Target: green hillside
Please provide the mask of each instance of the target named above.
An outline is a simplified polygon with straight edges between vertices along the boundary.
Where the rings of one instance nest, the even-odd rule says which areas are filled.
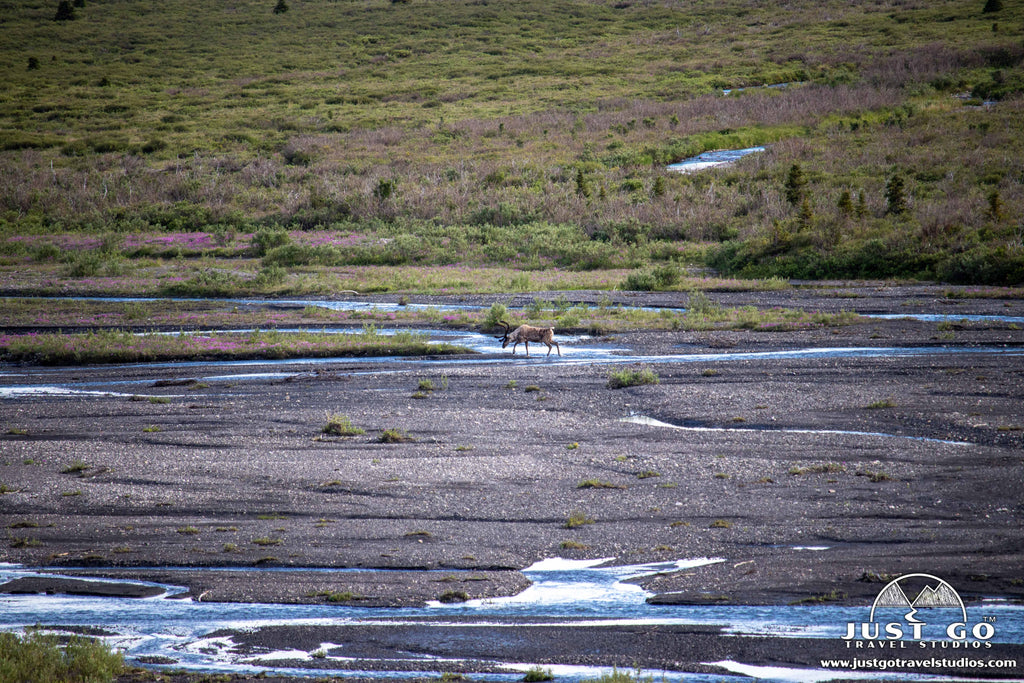
[[[284,291],[298,289],[295,272],[329,274],[346,267],[463,265],[531,270],[637,269],[634,287],[679,287],[673,268],[698,263],[742,277],[919,277],[971,283],[1024,283],[1024,67],[1024,3],[944,1],[827,2],[522,0],[300,0],[170,1],[74,0],[70,19],[50,0],[2,4],[0,60],[6,86],[0,91],[0,285],[33,268],[41,278],[111,277],[158,267],[195,281],[226,260],[237,273],[208,291]],[[767,145],[733,166],[686,175],[665,170],[668,164],[704,151]]]

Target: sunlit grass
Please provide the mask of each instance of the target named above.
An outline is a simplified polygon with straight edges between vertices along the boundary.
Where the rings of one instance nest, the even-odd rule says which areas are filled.
[[[147,362],[190,359],[219,360],[248,358],[275,359],[310,357],[400,355],[435,355],[472,353],[470,349],[448,344],[431,344],[426,336],[407,331],[391,335],[380,334],[372,327],[365,327],[363,331],[351,334],[331,334],[307,332],[287,333],[272,331],[258,331],[243,333],[209,333],[176,335],[148,334],[138,335],[122,331],[98,331],[81,334],[48,333],[0,334],[0,359],[48,365],[130,362]]]

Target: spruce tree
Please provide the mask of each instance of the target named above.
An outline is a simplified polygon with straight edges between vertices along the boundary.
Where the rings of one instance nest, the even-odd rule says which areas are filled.
[[[1004,216],[1004,203],[997,188],[989,194],[987,199],[988,203],[987,215],[991,220],[1000,221]]]
[[[800,203],[799,212],[799,224],[801,229],[808,229],[811,225],[814,216],[812,208],[808,199],[804,198]]]
[[[68,21],[76,18],[72,4],[69,0],[61,0],[58,6],[54,19],[56,21]]]
[[[854,213],[854,208],[851,195],[849,190],[844,190],[840,196],[837,205],[838,210],[844,215],[848,216]]]
[[[578,168],[575,180],[576,191],[577,195],[584,197],[590,197],[591,191],[589,184],[586,179],[582,168]]]
[[[274,14],[282,14],[288,11],[289,7],[285,0],[279,0],[273,10]]]
[[[666,191],[666,185],[665,180],[663,176],[657,176],[653,184],[652,191],[652,195],[655,197],[661,197],[665,195]]]
[[[785,184],[785,195],[788,202],[793,206],[797,206],[801,203],[803,196],[803,189],[807,182],[798,163],[794,163],[789,170]]]
[[[906,211],[905,186],[905,182],[901,175],[895,174],[887,180],[885,197],[887,204],[886,214],[900,215]]]

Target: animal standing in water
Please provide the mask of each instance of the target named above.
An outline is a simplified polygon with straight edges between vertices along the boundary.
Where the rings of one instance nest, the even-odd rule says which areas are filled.
[[[504,335],[496,338],[502,342],[502,348],[506,348],[511,342],[512,346],[512,353],[515,354],[516,347],[520,342],[524,343],[527,358],[529,354],[529,341],[547,344],[549,357],[553,345],[561,356],[559,343],[553,339],[554,327],[542,328],[523,324],[514,330],[510,331],[510,324],[503,320],[499,323],[504,327]]]

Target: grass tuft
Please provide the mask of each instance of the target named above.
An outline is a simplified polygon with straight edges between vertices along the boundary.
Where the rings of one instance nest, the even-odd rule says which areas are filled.
[[[846,472],[847,469],[845,465],[838,463],[831,462],[827,463],[811,465],[806,467],[802,467],[794,466],[789,469],[789,474],[795,475],[828,473],[830,474]]]
[[[560,548],[566,550],[588,550],[590,546],[579,542],[570,540],[567,540],[560,543]]]
[[[572,529],[587,525],[595,524],[595,520],[584,513],[580,511],[573,511],[568,518],[563,527],[567,529]]]
[[[61,470],[61,474],[74,474],[81,475],[92,467],[83,461],[75,461],[70,464]]]
[[[594,479],[588,479],[577,484],[576,489],[627,489],[625,485]]]
[[[658,375],[652,370],[648,368],[638,369],[632,369],[626,368],[610,372],[608,383],[608,387],[612,389],[617,389],[642,385],[656,385],[660,381]]]
[[[358,601],[367,599],[364,596],[350,591],[345,591],[339,592],[328,590],[311,593],[309,597],[318,598],[330,603],[345,603]]]
[[[282,539],[270,537],[259,537],[261,538],[256,538],[251,541],[254,544],[260,546],[272,546],[281,545],[285,542]]]
[[[321,429],[321,433],[333,436],[355,436],[364,434],[366,431],[353,425],[351,421],[347,416],[340,414],[331,414]]]
[[[866,409],[883,409],[894,408],[897,404],[891,399],[887,398],[876,401],[865,406]]]
[[[415,438],[411,436],[407,433],[401,430],[393,428],[390,428],[385,430],[378,439],[380,443],[391,444],[415,442]]]

